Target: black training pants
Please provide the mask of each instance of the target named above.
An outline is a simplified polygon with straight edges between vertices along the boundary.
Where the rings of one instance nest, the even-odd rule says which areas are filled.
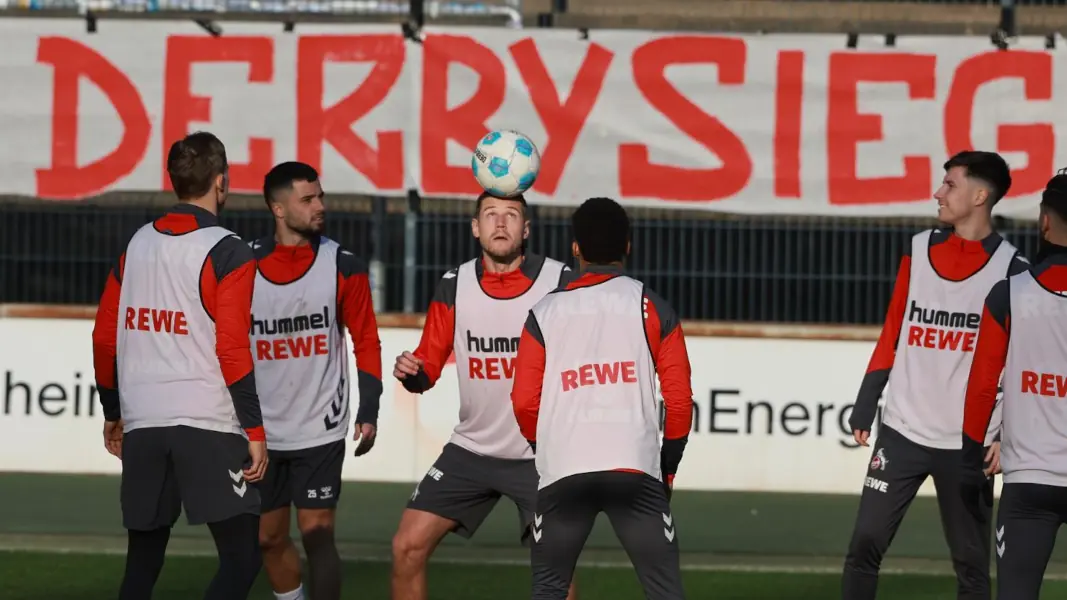
[[[1055,486],[1025,483],[1007,483],[1003,486],[998,512],[996,535],[997,564],[998,568],[997,600],[1038,600],[1044,574],[1052,552],[1060,526],[1067,521],[1067,488]]]
[[[632,563],[648,600],[684,600],[675,523],[663,483],[643,473],[604,471],[570,476],[555,482],[539,491],[531,532],[532,546],[533,600],[565,600],[579,556],[600,512],[606,513],[615,532]]]
[[[989,503],[983,502],[980,507],[982,514],[977,517],[967,508],[960,490],[961,451],[929,448],[912,442],[896,431],[883,425],[875,445],[865,479],[859,508],[844,568],[842,587],[842,600],[874,600],[876,593],[879,569],[884,556],[918,490],[928,476],[933,476],[944,531],[957,577],[959,600],[991,600],[989,567],[992,507],[992,479],[987,482]]]

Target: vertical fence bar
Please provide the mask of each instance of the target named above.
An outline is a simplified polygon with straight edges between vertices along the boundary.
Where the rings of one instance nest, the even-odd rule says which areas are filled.
[[[369,280],[371,291],[372,305],[376,311],[383,311],[385,306],[384,292],[386,285],[385,279],[384,258],[385,246],[383,242],[383,232],[386,226],[386,199],[382,197],[373,197],[372,202],[371,227],[370,235],[371,239],[371,254],[369,262]]]
[[[420,31],[424,24],[425,18],[425,0],[410,0],[409,6],[411,23],[412,22]]]
[[[1016,11],[1016,0],[1000,0],[1001,9],[1000,26],[1000,30],[1008,37],[1016,36],[1016,21],[1015,17]]]
[[[420,199],[417,191],[409,189],[407,199],[407,209],[405,213],[404,240],[404,259],[403,310],[406,314],[415,312],[414,303],[416,283],[418,228],[420,204]]]

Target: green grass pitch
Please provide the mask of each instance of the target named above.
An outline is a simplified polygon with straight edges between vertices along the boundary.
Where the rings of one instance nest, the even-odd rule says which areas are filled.
[[[842,557],[855,514],[857,496],[677,492],[673,504],[683,556],[687,591],[690,598],[823,600],[838,597]],[[95,600],[115,597],[123,567],[124,533],[121,528],[116,477],[0,474],[0,598],[7,600]],[[528,553],[517,546],[517,526],[513,507],[503,500],[471,542],[451,535],[440,548],[430,570],[430,598],[478,600],[520,599],[529,595]],[[339,513],[338,540],[345,563],[345,598],[389,599],[389,543],[412,484],[345,483]],[[913,506],[886,559],[880,600],[919,600],[954,597],[954,583],[934,500],[920,497]],[[603,517],[591,536],[577,577],[582,600],[636,600],[642,597],[637,581]],[[214,570],[213,548],[206,528],[191,528],[180,522],[173,533],[170,554],[157,589],[156,600],[196,598],[201,594]],[[1041,598],[1067,600],[1067,545],[1059,543]],[[271,595],[262,575],[252,598],[270,599]]]

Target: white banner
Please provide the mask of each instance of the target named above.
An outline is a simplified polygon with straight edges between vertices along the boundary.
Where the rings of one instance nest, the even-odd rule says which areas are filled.
[[[725,36],[595,30],[584,40],[574,31],[431,27],[420,44],[403,39],[396,27],[304,24],[285,34],[280,23],[224,23],[222,37],[211,37],[191,22],[102,20],[92,35],[78,19],[0,19],[0,77],[11,83],[0,96],[0,192],[71,200],[110,190],[168,190],[164,164],[169,144],[193,129],[213,130],[227,145],[234,191],[256,193],[272,163],[297,159],[319,168],[328,191],[399,195],[411,187],[431,196],[472,196],[478,189],[469,168],[471,148],[491,128],[514,128],[529,134],[542,150],[543,169],[529,200],[536,203],[573,205],[590,196],[611,196],[631,205],[669,206],[744,213],[934,217],[937,209],[931,196],[942,176],[942,163],[955,151],[972,148],[1000,151],[1013,167],[1013,187],[997,213],[1034,218],[1041,188],[1067,157],[1057,140],[1067,130],[1065,57],[1042,48],[1042,38],[1025,39],[1009,52],[997,51],[986,37],[899,37],[893,49],[862,39],[869,47],[847,49],[842,35]]]
[[[693,366],[695,422],[676,483],[677,489],[858,494],[872,450],[856,447],[846,423],[874,343],[693,337],[686,341]],[[120,463],[102,448],[102,412],[94,391],[91,349],[92,322],[84,320],[0,319],[0,339],[20,341],[0,347],[0,410],[0,471],[75,473],[120,473]],[[381,329],[386,376],[376,448],[363,458],[353,458],[351,440],[343,474],[345,480],[417,482],[433,463],[458,420],[459,399],[454,364],[448,366],[435,388],[423,396],[409,394],[390,376],[393,357],[416,346],[421,332],[411,329]],[[933,493],[931,481],[919,493]]]

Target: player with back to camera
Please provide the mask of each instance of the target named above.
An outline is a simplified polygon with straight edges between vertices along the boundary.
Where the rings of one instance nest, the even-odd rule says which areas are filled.
[[[264,178],[263,196],[274,218],[274,234],[251,243],[258,267],[253,304],[252,341],[271,461],[259,489],[263,499],[260,539],[267,576],[278,600],[301,600],[305,597],[301,579],[301,559],[290,536],[290,505],[296,507],[297,525],[308,560],[310,597],[316,600],[338,600],[341,596],[341,563],[334,537],[336,507],[342,490],[341,478],[349,423],[349,397],[351,381],[344,327],[352,338],[357,369],[354,379],[360,396],[353,438],[359,441],[354,456],[366,454],[374,444],[382,385],[381,378],[381,348],[366,264],[323,233],[326,225],[325,196],[316,169],[301,162],[286,162],[276,165]]]
[[[1039,219],[1040,249],[1031,268],[997,283],[987,296],[967,389],[963,433],[964,456],[961,493],[972,510],[986,500],[981,495],[983,446],[996,400],[998,380],[1003,372],[1002,488],[994,539],[997,561],[997,600],[1038,600],[1042,581],[1060,526],[1067,521],[1067,408],[1064,404],[1063,383],[1067,354],[1067,170],[1062,170],[1048,182],[1042,196]]]
[[[431,554],[449,531],[470,538],[503,495],[513,500],[519,509],[520,543],[528,544],[538,481],[532,450],[519,432],[509,400],[514,369],[513,358],[528,310],[541,298],[564,282],[570,270],[560,262],[524,251],[530,228],[525,198],[498,198],[484,192],[477,201],[470,228],[481,247],[481,255],[443,274],[429,307],[419,347],[413,352],[405,352],[397,357],[393,374],[409,392],[423,394],[435,385],[450,354],[455,352],[460,398],[460,421],[438,459],[413,491],[393,541],[392,600],[426,600],[426,565]]]
[[[536,466],[540,475],[533,534],[533,600],[563,600],[578,559],[598,514],[604,511],[635,568],[647,600],[684,599],[675,522],[668,500],[692,424],[691,370],[679,317],[667,302],[641,282],[625,274],[622,265],[630,250],[630,225],[625,209],[609,198],[591,198],[574,212],[572,250],[580,265],[579,277],[539,301],[530,312],[520,339],[512,397],[515,416],[522,433],[536,453]],[[661,449],[659,408],[655,380],[660,377],[665,415]]]
[[[995,442],[985,451],[986,467],[983,493],[987,499],[974,512],[967,510],[958,492],[964,398],[984,299],[995,283],[1028,267],[1016,248],[993,230],[991,210],[1011,187],[1010,169],[1002,157],[992,152],[964,151],[944,163],[945,175],[934,197],[938,203],[938,219],[947,226],[916,233],[902,258],[885,323],[869,364],[849,422],[856,442],[866,447],[880,396],[888,383],[889,390],[878,437],[869,465],[843,573],[842,596],[844,600],[869,600],[875,598],[881,561],[919,488],[929,475],[933,477],[944,530],[957,576],[959,600],[988,600],[991,594],[989,569],[993,476],[999,467],[999,443]],[[999,418],[989,426],[992,434],[999,430]]]
[[[129,531],[126,565],[119,600],[149,599],[164,562],[171,530],[184,505],[190,525],[207,524],[218,549],[219,567],[204,596],[206,600],[245,599],[262,565],[258,542],[260,496],[253,484],[261,479],[269,462],[249,340],[255,267],[251,248],[232,232],[218,225],[217,217],[228,194],[228,165],[224,146],[212,133],[196,132],[174,143],[168,152],[167,171],[179,203],[135,233],[109,274],[99,305],[93,337],[96,380],[105,416],[104,439],[107,450],[122,460],[121,499],[124,527]]]

